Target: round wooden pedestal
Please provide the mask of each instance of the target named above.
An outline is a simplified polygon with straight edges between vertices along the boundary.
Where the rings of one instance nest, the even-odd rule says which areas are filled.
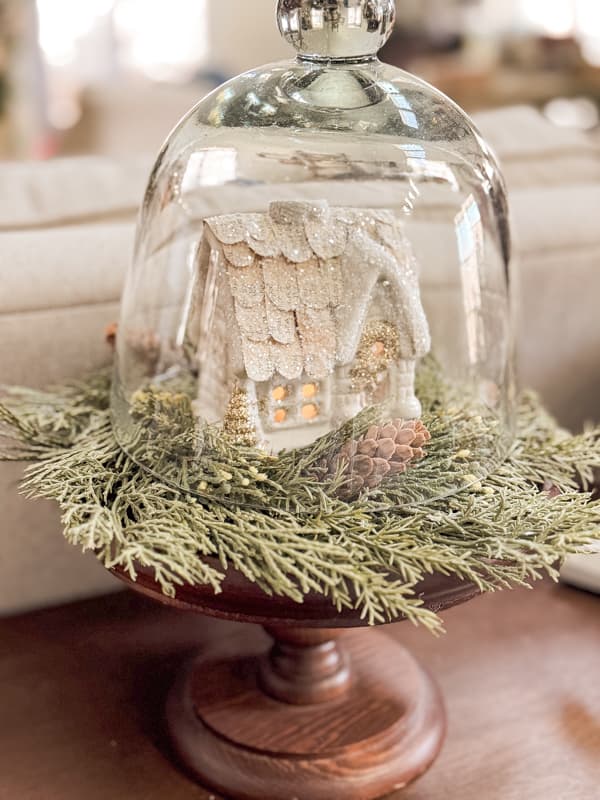
[[[182,764],[204,784],[234,800],[374,800],[403,787],[425,772],[439,753],[445,730],[445,716],[441,697],[436,685],[409,653],[383,633],[372,630],[341,632],[296,628],[271,630],[275,645],[257,628],[255,632],[225,640],[195,659],[182,674],[167,702],[167,719],[171,737]]]
[[[120,569],[114,573],[137,591],[175,608],[253,624],[238,636],[225,637],[211,645],[186,668],[170,694],[166,710],[169,731],[180,761],[197,780],[233,800],[374,800],[407,785],[428,769],[440,750],[445,730],[445,715],[441,696],[434,682],[408,652],[382,632],[368,628],[358,609],[335,610],[327,598],[309,593],[301,605],[286,598],[269,596],[231,568],[226,574],[221,593],[216,595],[210,586],[180,586],[175,597],[165,597],[149,571],[141,566],[135,582]],[[426,607],[438,611],[472,599],[478,588],[453,576],[430,575],[416,590]]]

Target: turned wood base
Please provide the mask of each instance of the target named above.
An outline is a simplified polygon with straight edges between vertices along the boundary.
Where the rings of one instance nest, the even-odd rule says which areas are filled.
[[[445,732],[445,716],[441,696],[435,684],[408,652],[384,634],[375,630],[337,631],[290,628],[270,629],[275,645],[257,627],[256,632],[226,639],[195,659],[182,674],[171,693],[166,707],[169,732],[181,762],[201,783],[234,800],[375,800],[405,786],[425,772],[439,753]]]

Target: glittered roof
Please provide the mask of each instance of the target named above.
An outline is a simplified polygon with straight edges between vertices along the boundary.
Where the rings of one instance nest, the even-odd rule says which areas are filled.
[[[331,208],[325,203],[278,202],[272,204],[268,214],[249,213],[211,217],[206,223],[223,255],[241,338],[244,363],[249,378],[255,381],[267,381],[277,372],[287,379],[297,379],[304,373],[310,378],[323,379],[339,364],[348,364],[353,360],[376,285],[384,278],[389,282],[389,292],[394,298],[403,358],[418,358],[429,350],[429,331],[420,300],[418,282],[408,246],[392,211],[348,208]]]

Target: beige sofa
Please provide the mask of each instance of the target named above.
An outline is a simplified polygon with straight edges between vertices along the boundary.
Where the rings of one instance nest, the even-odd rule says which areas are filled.
[[[37,165],[0,164],[0,383],[18,382],[39,386],[85,372],[109,360],[110,354],[102,338],[105,325],[116,318],[124,271],[131,254],[136,211],[152,158],[117,160],[102,158],[69,159]],[[519,337],[522,382],[537,388],[562,422],[576,428],[586,419],[600,418],[600,224],[600,150],[585,134],[558,130],[529,108],[519,108],[479,115],[478,123],[501,157],[510,188],[522,284],[521,319]],[[114,580],[104,573],[91,556],[85,557],[62,542],[57,509],[50,503],[26,501],[18,495],[17,486],[23,468],[19,465],[0,465],[0,615],[118,588]]]

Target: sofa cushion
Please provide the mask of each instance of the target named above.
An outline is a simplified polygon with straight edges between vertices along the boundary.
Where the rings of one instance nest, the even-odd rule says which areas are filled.
[[[0,232],[19,230],[46,229],[53,226],[75,225],[134,218],[139,207],[152,160],[149,156],[137,156],[127,159],[112,159],[90,157],[31,163],[27,162],[1,163],[0,168],[2,191],[0,195]]]
[[[0,164],[0,385],[17,383],[40,387],[97,369],[110,362],[111,354],[102,334],[107,323],[118,318],[119,300],[124,272],[133,250],[134,224],[151,159],[136,159],[127,163],[94,158],[84,158],[36,164]],[[17,493],[24,465],[0,463],[0,544],[3,554],[0,564],[0,615],[70,600],[120,587],[117,581],[107,574],[91,554],[85,557],[66,543],[60,534],[59,512],[55,504],[43,501],[27,501]]]

